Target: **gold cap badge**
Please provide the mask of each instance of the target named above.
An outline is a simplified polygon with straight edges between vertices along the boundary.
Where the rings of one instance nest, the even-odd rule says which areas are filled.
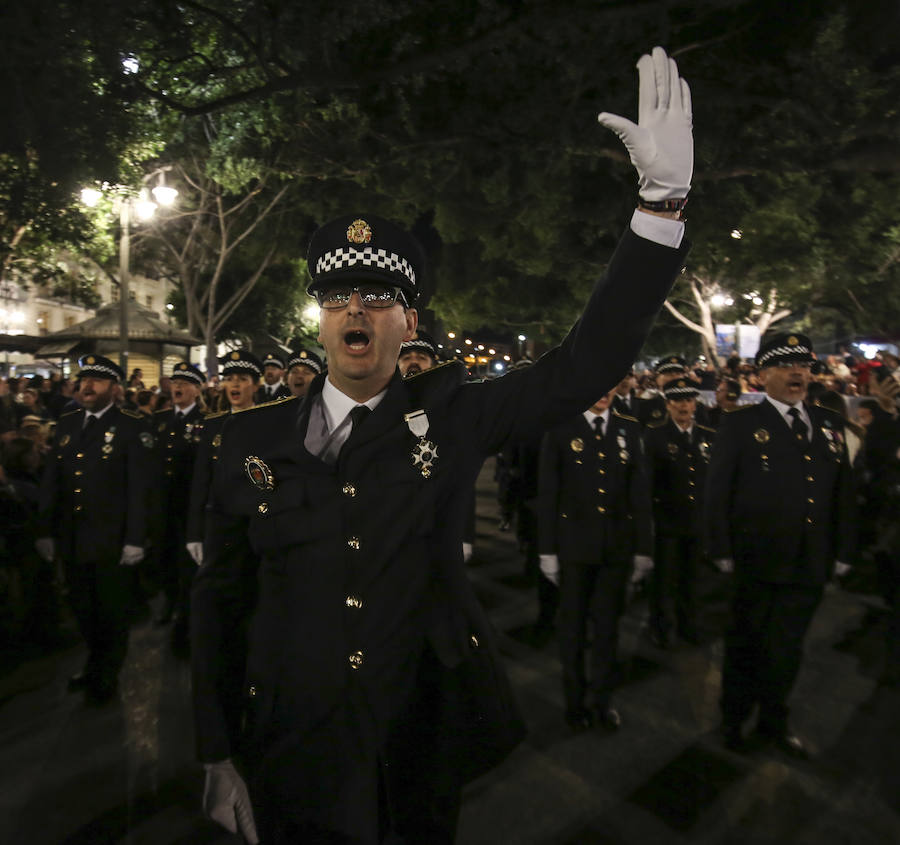
[[[95,364],[95,359],[93,356],[89,356],[86,360],[86,364],[91,365]]]
[[[347,230],[347,238],[349,243],[359,244],[368,243],[372,240],[373,232],[371,228],[367,222],[361,219],[357,219],[351,223]]]
[[[183,371],[187,369],[187,365],[184,363],[183,363],[178,366],[178,369]]]
[[[788,339],[788,345],[792,346],[796,346],[800,343],[799,342],[798,338],[794,336],[790,336]]]
[[[232,360],[237,360],[241,357],[240,356],[239,352],[235,351],[233,351],[230,356]]]
[[[299,353],[299,358],[304,359],[308,357],[307,351],[303,350]]]

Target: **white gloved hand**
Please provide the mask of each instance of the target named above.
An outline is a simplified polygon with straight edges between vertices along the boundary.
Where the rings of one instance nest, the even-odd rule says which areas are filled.
[[[558,556],[554,554],[540,554],[540,569],[544,576],[555,585],[559,586],[559,565]]]
[[[693,166],[692,110],[690,90],[687,82],[679,77],[676,64],[661,47],[655,47],[650,55],[643,55],[637,63],[639,74],[639,95],[638,124],[620,116],[604,112],[598,115],[598,121],[617,134],[624,144],[639,175],[639,195],[648,202],[685,198],[690,190]]]
[[[246,785],[229,759],[218,763],[204,764],[206,775],[203,799],[203,810],[207,817],[221,825],[234,835],[239,832],[247,842],[256,845],[259,841],[255,826],[252,807]]]
[[[714,566],[722,573],[732,573],[734,569],[734,561],[730,558],[720,558],[713,561]]]
[[[202,542],[188,542],[186,545],[186,549],[197,566],[201,566],[203,561],[203,546]]]
[[[133,566],[141,562],[144,558],[144,548],[132,545],[124,545],[122,551],[120,561],[120,565]]]
[[[851,565],[838,561],[836,561],[835,566],[835,575],[838,577],[842,577],[846,575],[851,569]]]
[[[47,562],[53,562],[55,555],[55,546],[54,539],[50,537],[37,538],[35,544],[35,548],[40,557]]]
[[[464,563],[468,563],[468,561],[472,558],[473,552],[473,543],[463,542],[462,545],[463,557]]]
[[[654,562],[651,557],[644,555],[635,555],[633,559],[633,573],[631,579],[631,583],[637,583],[643,580],[654,568]]]

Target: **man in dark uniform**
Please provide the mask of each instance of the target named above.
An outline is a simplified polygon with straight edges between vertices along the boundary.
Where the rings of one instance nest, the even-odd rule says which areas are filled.
[[[650,496],[638,420],[609,411],[611,394],[605,395],[585,412],[546,433],[542,444],[538,474],[538,533],[542,572],[559,583],[558,637],[566,707],[566,721],[575,731],[590,727],[595,720],[608,729],[617,729],[622,721],[618,711],[611,706],[619,619],[624,606],[626,589],[633,563],[636,576],[643,575],[652,565],[652,524]],[[584,672],[588,624],[593,630],[590,681]],[[587,691],[591,691],[591,707],[586,706]]]
[[[437,345],[431,336],[422,330],[417,330],[411,339],[402,343],[398,363],[399,370],[402,376],[414,375],[432,368],[438,363],[437,354]]]
[[[612,386],[635,357],[683,259],[679,216],[692,168],[689,91],[660,47],[641,60],[641,126],[605,113],[600,119],[620,134],[639,168],[643,211],[636,211],[629,229],[587,305],[583,318],[559,348],[530,367],[488,382],[464,383],[464,366],[453,362],[404,380],[396,367],[400,348],[415,332],[423,256],[413,238],[390,222],[368,215],[346,216],[321,227],[309,243],[308,262],[330,371],[316,379],[304,399],[266,405],[227,418],[207,512],[204,562],[194,583],[192,629],[193,684],[199,752],[208,769],[204,804],[210,816],[256,842],[254,812],[264,842],[452,842],[462,784],[501,760],[523,733],[495,650],[489,624],[465,576],[461,547],[466,497],[486,456],[579,412]],[[222,637],[250,619],[243,740],[237,746],[227,721]],[[249,789],[230,758],[243,750]]]
[[[659,360],[654,369],[657,393],[645,398],[639,398],[632,414],[645,426],[665,421],[667,412],[664,391],[666,383],[686,376],[687,364],[683,357],[675,355],[668,355]]]
[[[616,387],[613,396],[611,406],[612,410],[624,415],[634,417],[637,405],[637,400],[635,396],[636,380],[633,369],[632,368]]]
[[[287,382],[291,395],[298,397],[304,396],[315,377],[325,370],[324,362],[318,354],[311,350],[299,349],[291,354],[287,363],[288,370]]]
[[[283,380],[285,369],[285,361],[282,353],[270,353],[263,359],[263,383],[259,388],[253,400],[258,404],[290,397],[292,393]]]
[[[738,404],[742,391],[740,383],[736,380],[724,377],[718,384],[715,392],[717,405],[709,410],[709,417],[710,425],[715,428],[720,427],[723,421],[724,415],[738,409]]]
[[[90,703],[103,703],[115,695],[118,674],[126,656],[130,618],[136,589],[135,566],[142,560],[149,529],[147,518],[150,492],[155,477],[153,437],[142,415],[116,407],[113,401],[114,390],[125,375],[117,365],[101,355],[90,355],[80,359],[80,398],[84,408],[63,414],[58,421],[41,484],[37,549],[45,559],[52,560],[56,553],[63,561],[69,598],[89,652],[83,672],[70,679],[70,690],[83,689]]]
[[[694,418],[698,391],[692,382],[683,378],[667,383],[665,392],[668,420],[648,427],[644,439],[650,478],[655,531],[654,568],[652,578],[650,631],[655,644],[663,649],[669,645],[669,632],[675,627],[679,636],[689,643],[697,643],[695,587],[703,544],[703,495],[707,467],[715,434],[713,429],[697,424]]]
[[[806,756],[804,745],[789,729],[787,700],[800,667],[804,637],[837,560],[846,562],[853,551],[855,515],[850,470],[843,436],[844,420],[831,410],[804,403],[813,358],[810,340],[802,334],[781,334],[764,341],[755,358],[767,396],[760,404],[744,406],[725,416],[712,452],[706,490],[706,524],[710,555],[722,571],[734,571],[735,587],[732,622],[726,634],[721,703],[725,743],[733,749],[744,748],[743,726],[758,704],[757,735],[793,756]]]
[[[189,487],[190,492],[186,538],[186,548],[197,565],[202,564],[205,510],[221,439],[221,432],[225,421],[229,414],[253,407],[258,385],[263,372],[263,365],[256,356],[243,348],[228,353],[219,360],[221,377],[225,395],[229,403],[229,409],[208,414],[203,419],[199,433],[199,440]]]
[[[159,489],[161,499],[160,516],[161,539],[159,565],[165,602],[156,624],[166,624],[175,616],[175,624],[172,634],[172,645],[177,654],[184,654],[188,646],[188,619],[190,586],[196,567],[186,551],[186,540],[191,482],[204,414],[198,400],[205,380],[200,370],[189,362],[183,360],[174,366],[171,378],[173,407],[153,414],[153,426],[160,460],[161,482]]]

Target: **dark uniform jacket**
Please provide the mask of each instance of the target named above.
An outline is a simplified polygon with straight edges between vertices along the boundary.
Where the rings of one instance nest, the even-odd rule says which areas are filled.
[[[649,471],[655,529],[658,535],[674,536],[689,535],[700,537],[703,533],[703,499],[707,470],[715,434],[713,429],[694,422],[687,442],[685,435],[670,418],[664,423],[649,427],[644,434],[645,449]]]
[[[195,405],[187,416],[176,417],[176,409],[172,408],[157,412],[153,416],[153,427],[159,453],[165,498],[165,505],[167,510],[187,513],[195,458],[203,427],[203,413],[199,406]]]
[[[632,362],[682,262],[684,252],[653,244],[627,231],[582,318],[561,345],[532,366],[484,383],[460,383],[465,370],[455,362],[404,380],[396,373],[379,405],[350,437],[333,466],[304,449],[311,400],[321,392],[325,376],[316,377],[307,396],[231,414],[224,424],[206,520],[205,558],[193,585],[192,652],[197,736],[201,760],[219,761],[236,751],[228,722],[223,644],[245,615],[251,616],[246,672],[245,748],[257,783],[324,827],[359,834],[374,824],[371,779],[382,757],[414,780],[417,757],[424,778],[443,775],[455,784],[494,765],[521,738],[521,726],[494,648],[489,625],[465,575],[461,544],[469,495],[485,457],[581,411],[613,385]],[[412,707],[421,715],[409,724],[434,733],[418,752],[412,731],[403,750],[394,745],[397,721]],[[428,413],[427,445],[420,442],[403,417],[422,408]]]
[[[90,432],[82,432],[86,412],[81,410],[65,413],[58,421],[42,479],[40,499],[40,536],[53,536],[58,542],[57,552],[65,560],[119,561],[123,545],[146,546],[149,529],[148,520],[150,492],[155,478],[153,439],[144,416],[112,405],[99,419]]]
[[[804,405],[812,424],[812,442],[799,444],[779,411],[765,399],[760,404],[744,406],[724,416],[714,446],[708,472],[705,504],[709,556],[714,559],[733,558],[737,575],[772,583],[822,584],[830,577],[835,560],[850,561],[854,546],[855,505],[853,499],[851,472],[843,439],[844,420],[837,414],[820,406]]]
[[[186,542],[202,542],[204,537],[205,512],[221,439],[222,428],[231,411],[227,410],[207,414],[198,424],[196,453],[194,458],[191,477],[188,483],[189,496],[187,510],[188,514]]]
[[[263,382],[258,389],[254,397],[254,402],[258,404],[274,401],[285,398],[289,398],[293,395],[289,387],[283,383],[279,384],[271,396],[267,391],[267,386]]]
[[[539,493],[539,549],[542,554],[557,554],[561,563],[568,561],[627,564],[635,554],[652,556],[652,521],[648,483],[641,440],[641,428],[636,419],[611,411],[603,436],[600,440],[582,413],[549,431],[543,439],[538,475]]]

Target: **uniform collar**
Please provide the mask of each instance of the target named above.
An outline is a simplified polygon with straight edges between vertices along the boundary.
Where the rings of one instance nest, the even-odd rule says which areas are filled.
[[[603,418],[604,429],[606,428],[609,420],[610,410],[608,407],[603,413],[597,414],[590,410],[586,410],[583,414],[584,418],[589,425],[594,426],[594,420],[598,417]]]
[[[186,417],[188,415],[193,411],[196,406],[196,401],[190,405],[186,408],[182,409],[177,406],[175,406],[174,410],[177,417],[179,413]]]
[[[387,392],[387,387],[364,403],[360,403],[343,393],[326,377],[324,381],[321,393],[322,408],[326,425],[330,434],[345,420],[351,410],[359,404],[363,404],[371,410],[375,409],[382,400]]]
[[[93,416],[99,419],[112,407],[114,403],[110,402],[109,404],[99,411],[94,412],[85,409],[85,418]]]

